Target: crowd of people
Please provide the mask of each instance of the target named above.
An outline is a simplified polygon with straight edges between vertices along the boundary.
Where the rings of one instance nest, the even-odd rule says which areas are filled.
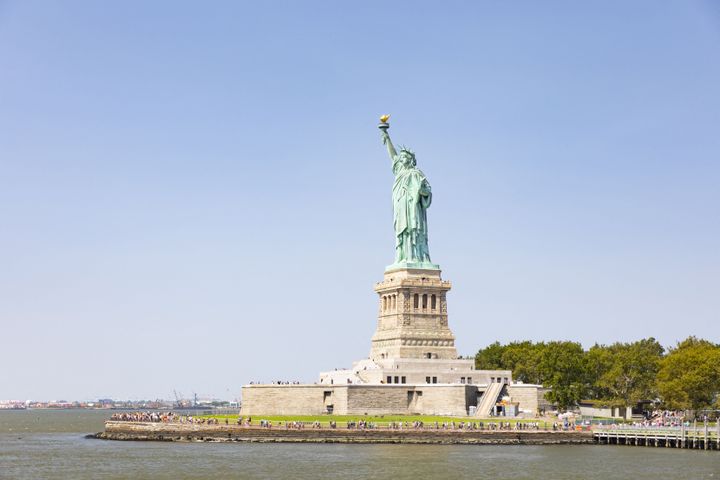
[[[672,410],[653,410],[646,421],[652,426],[680,426],[684,420],[684,412]]]
[[[347,429],[358,429],[362,430],[367,429],[373,429],[377,428],[377,424],[370,422],[366,420],[362,419],[357,421],[347,421]]]
[[[219,419],[215,418],[199,417],[195,417],[188,415],[186,416],[182,416],[178,417],[178,423],[200,424],[217,425],[219,424]],[[229,423],[227,419],[224,420],[226,425]]]
[[[601,421],[600,426],[604,428],[624,430],[630,429],[651,428],[675,428],[688,427],[701,425],[716,420],[706,415],[697,416],[691,422],[690,418],[686,417],[685,412],[678,410],[652,410],[644,413],[644,419],[626,423],[610,423],[604,426]]]
[[[391,421],[379,423],[375,421],[365,419],[349,420],[342,422],[346,428],[359,430],[387,428],[393,430],[446,430],[450,431],[465,430],[510,431],[538,431],[542,430],[561,431],[571,431],[582,428],[573,417],[562,417],[551,423],[539,421],[444,421],[424,422],[420,420],[408,421]],[[275,426],[270,419],[262,419],[254,425],[252,417],[240,416],[236,419],[186,415],[170,411],[166,412],[154,411],[113,413],[110,420],[115,421],[192,424],[197,425],[228,425],[232,424],[243,427],[279,428],[300,430],[307,428],[317,429],[326,428],[335,429],[339,426],[336,420],[322,421],[276,420]],[[614,429],[669,427],[690,426],[690,422],[686,420],[682,411],[656,410],[648,413],[645,420],[630,423],[610,424],[603,427]],[[591,422],[585,421],[584,425],[589,427]]]
[[[144,412],[130,412],[116,413],[111,416],[111,421],[121,421],[144,422],[162,422],[166,423],[175,421],[179,417],[173,412]]]
[[[271,382],[268,384],[275,385],[298,385],[301,383],[297,380],[293,381],[286,381],[276,380]],[[268,383],[260,381],[252,381],[248,383],[251,385],[267,385]]]
[[[191,415],[180,415],[173,412],[161,412],[143,411],[141,412],[126,412],[113,414],[110,418],[111,421],[146,422],[156,422],[169,423],[218,425],[220,422],[218,418],[204,417],[194,417]],[[230,423],[227,418],[223,421],[226,425]]]
[[[391,430],[405,430],[409,429],[416,430],[432,429],[437,430],[478,430],[505,431],[509,430],[520,431],[539,430],[544,429],[540,422],[467,422],[463,421],[457,422],[453,421],[447,422],[434,422],[427,425],[423,421],[418,420],[411,422],[388,422],[384,427]],[[315,429],[322,429],[324,424],[317,420],[312,422],[292,421],[278,422],[286,429],[303,429],[309,427]],[[361,419],[345,421],[347,429],[377,429],[383,427],[375,422]],[[574,424],[564,424],[556,422],[552,426],[552,430],[567,430],[574,429]],[[271,420],[261,419],[258,424],[262,428],[272,428],[273,424]],[[251,426],[251,420],[239,418],[238,425]],[[337,429],[337,422],[331,419],[328,423],[328,428]]]
[[[620,428],[624,429],[631,428],[675,427],[679,427],[683,425],[687,426],[691,425],[689,421],[685,419],[685,415],[683,411],[669,410],[654,410],[645,412],[643,420],[634,422],[627,424],[619,424],[621,425],[612,424],[608,427],[613,428]]]
[[[565,420],[562,422],[554,422],[552,425],[552,429],[553,431],[557,431],[561,430],[563,431],[574,430],[577,428],[577,424],[574,420],[572,421]]]
[[[611,424],[609,428],[619,428],[623,429],[632,428],[646,428],[669,427],[673,427],[690,426],[690,421],[685,419],[684,413],[680,411],[660,410],[654,410],[656,411],[649,412],[643,421],[637,421],[627,424]]]
[[[451,421],[426,423],[419,420],[410,422],[390,421],[383,427],[394,430],[404,430],[408,429],[421,430],[427,429],[442,430],[524,430],[541,430],[541,422],[487,422]],[[113,414],[110,419],[114,421],[143,422],[155,422],[206,425],[230,424],[230,418],[219,419],[212,417],[195,417],[191,415],[180,415],[174,412],[149,412],[126,412]],[[315,429],[323,429],[323,424],[319,420],[309,421],[290,420],[277,422],[276,425],[288,429],[304,429],[308,427]],[[344,421],[347,429],[374,429],[383,428],[378,423],[363,419]],[[253,427],[252,417],[239,416],[233,424],[244,427]],[[564,424],[556,422],[552,424],[552,430],[566,430],[574,428],[573,424]],[[257,425],[261,428],[273,428],[273,421],[266,419],[261,419]],[[331,420],[325,424],[329,429],[337,429],[337,421]]]

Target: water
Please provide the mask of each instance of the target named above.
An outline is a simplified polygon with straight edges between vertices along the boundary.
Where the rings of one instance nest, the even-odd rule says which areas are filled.
[[[681,475],[685,478],[720,480],[720,452],[621,446],[455,446],[409,445],[274,444],[126,442],[104,441],[84,438],[85,434],[100,431],[110,411],[0,411],[0,479],[145,479],[237,478],[244,479],[289,478],[298,479],[415,479],[500,479],[648,479],[659,480]]]

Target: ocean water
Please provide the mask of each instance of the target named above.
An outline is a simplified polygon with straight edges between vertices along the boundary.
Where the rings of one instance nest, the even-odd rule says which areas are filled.
[[[720,452],[643,447],[607,446],[472,446],[410,445],[277,444],[126,442],[85,439],[84,435],[100,431],[111,412],[103,411],[0,411],[0,479],[188,479],[207,478],[270,479],[281,478],[304,479],[486,479],[659,479],[675,476],[697,479],[720,479]]]

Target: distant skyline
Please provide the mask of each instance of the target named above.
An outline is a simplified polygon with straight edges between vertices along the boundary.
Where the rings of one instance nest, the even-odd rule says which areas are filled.
[[[379,303],[372,288],[393,258],[390,164],[377,128],[379,114],[389,113],[393,141],[411,146],[434,191],[428,215],[430,256],[451,283],[448,318],[460,353],[468,355],[497,340],[577,340],[585,346],[654,337],[667,347],[693,334],[720,343],[720,5],[712,1],[626,2],[222,2],[2,2],[0,9],[0,399],[173,398],[173,390],[233,399],[247,381],[316,380],[318,373],[368,356]]]

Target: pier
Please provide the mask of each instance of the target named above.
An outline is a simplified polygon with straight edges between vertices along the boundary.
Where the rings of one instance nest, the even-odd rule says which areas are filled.
[[[720,451],[720,421],[717,426],[712,428],[708,425],[696,426],[663,427],[626,427],[622,426],[602,427],[596,427],[593,431],[593,438],[596,443],[606,445],[620,445],[654,447],[711,450]]]

